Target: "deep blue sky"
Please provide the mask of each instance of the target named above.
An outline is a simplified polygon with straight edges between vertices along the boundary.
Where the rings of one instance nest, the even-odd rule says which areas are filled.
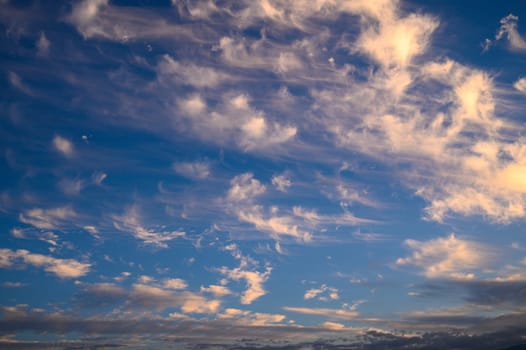
[[[24,1],[0,0],[0,228],[4,238],[0,247],[0,341],[3,347],[39,348],[115,345],[131,348],[254,347],[337,348],[338,344],[396,348],[409,344],[421,350],[438,343],[463,349],[504,347],[521,342],[525,322],[526,254],[526,150],[524,108],[526,101],[526,7],[523,1],[268,0],[246,1]]]

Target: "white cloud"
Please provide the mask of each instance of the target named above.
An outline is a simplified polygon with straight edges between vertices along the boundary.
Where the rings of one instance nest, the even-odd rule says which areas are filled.
[[[31,209],[19,214],[19,220],[24,223],[29,224],[37,228],[42,229],[55,229],[60,227],[72,219],[77,217],[77,213],[70,207],[66,206],[67,207],[60,207],[48,209],[35,208]]]
[[[277,189],[282,192],[287,192],[288,188],[292,185],[290,178],[285,174],[280,174],[282,175],[277,175],[273,176],[271,181],[272,183],[276,188]]]
[[[93,173],[91,179],[92,177],[92,182],[97,185],[101,185],[103,181],[107,178],[107,174],[103,172],[98,171]]]
[[[188,286],[187,282],[185,280],[177,278],[174,278],[170,279],[165,279],[162,284],[164,288],[169,289],[176,289],[174,290],[186,289]]]
[[[223,296],[232,294],[232,291],[228,288],[224,286],[220,285],[210,285],[207,287],[201,286],[200,291],[203,293],[209,293],[215,296],[216,297],[221,297]]]
[[[36,44],[37,50],[37,54],[40,56],[48,56],[51,43],[50,42],[43,31],[41,32],[40,33],[39,38]]]
[[[17,73],[10,71],[8,73],[8,78],[11,85],[22,92],[28,95],[33,96],[34,94],[33,90],[24,83],[22,79]]]
[[[185,232],[175,231],[159,231],[145,228],[142,224],[140,218],[138,206],[134,205],[126,210],[125,214],[121,216],[113,215],[113,223],[115,228],[121,231],[131,233],[136,238],[142,241],[146,244],[150,244],[162,248],[168,248],[167,242],[185,236]]]
[[[288,311],[303,314],[319,316],[323,316],[328,318],[345,319],[352,319],[357,317],[360,315],[357,311],[346,309],[317,308],[295,307],[283,307],[284,311]]]
[[[268,292],[263,288],[263,284],[269,277],[273,268],[267,267],[264,272],[254,271],[245,270],[240,267],[232,269],[224,266],[218,270],[228,278],[235,281],[245,280],[246,284],[246,290],[241,294],[241,298],[240,300],[242,304],[250,304],[254,301],[263,296]]]
[[[264,272],[257,271],[254,266],[258,263],[249,257],[243,256],[235,244],[232,244],[224,248],[226,251],[230,251],[234,257],[240,261],[239,267],[235,268],[229,268],[225,266],[218,269],[218,271],[229,279],[235,281],[245,280],[246,285],[246,289],[241,295],[241,304],[250,304],[254,301],[267,293],[263,286],[264,282],[269,278],[272,270],[271,266],[266,266]],[[254,265],[252,269],[250,265]]]
[[[495,39],[498,40],[503,39],[501,38],[506,37],[512,49],[521,50],[526,50],[526,42],[523,38],[518,31],[518,17],[512,14],[508,15],[500,20],[501,25],[497,32]]]
[[[192,179],[196,179],[200,180],[205,179],[210,175],[210,166],[209,162],[203,161],[197,161],[193,162],[177,162],[173,164],[173,168],[178,174],[186,177]]]
[[[318,300],[324,301],[328,301],[329,299],[334,300],[335,300],[339,299],[339,293],[338,289],[332,287],[328,287],[328,286],[324,284],[319,288],[314,288],[310,289],[305,292],[304,297],[305,300],[312,299],[318,297]]]
[[[14,268],[23,265],[31,265],[35,267],[44,269],[47,272],[53,273],[60,278],[77,278],[86,275],[90,270],[90,263],[84,263],[71,259],[60,259],[45,255],[32,253],[26,250],[18,250],[14,251],[9,249],[0,249],[0,268]]]
[[[243,94],[234,95],[230,93],[224,95],[220,104],[216,105],[212,111],[200,94],[192,94],[185,98],[179,98],[176,104],[178,111],[178,117],[183,122],[188,123],[189,128],[198,136],[208,142],[235,145],[245,151],[258,151],[278,146],[293,139],[298,131],[294,125],[282,124],[274,120],[261,111],[250,106],[250,98]]]
[[[217,315],[218,319],[235,320],[237,324],[241,325],[258,326],[274,325],[283,321],[286,317],[280,314],[274,314],[253,312],[249,311],[232,308],[226,308],[223,313]]]
[[[68,157],[72,156],[74,152],[74,148],[72,142],[58,135],[56,135],[53,139],[52,143],[54,148],[65,156]]]
[[[439,278],[463,280],[470,280],[476,278],[476,273],[487,266],[492,257],[491,249],[480,243],[475,242],[458,238],[453,234],[445,238],[438,238],[423,242],[409,239],[405,241],[405,245],[411,249],[413,254],[408,257],[396,259],[396,264],[400,266],[410,265],[416,266],[423,269],[423,274],[428,278]]]
[[[178,62],[168,55],[163,55],[157,69],[159,79],[163,82],[168,81],[172,81],[177,84],[184,83],[198,88],[209,87],[215,87],[219,85],[224,81],[231,78],[226,74],[209,67],[199,66],[191,62],[183,63]]]
[[[256,197],[262,194],[266,191],[266,187],[258,180],[253,178],[254,175],[251,173],[244,173],[233,178],[230,182],[231,187],[230,188],[227,195],[227,199],[231,202],[239,202],[250,201]]]
[[[526,78],[520,78],[513,84],[514,88],[519,91],[526,94]]]

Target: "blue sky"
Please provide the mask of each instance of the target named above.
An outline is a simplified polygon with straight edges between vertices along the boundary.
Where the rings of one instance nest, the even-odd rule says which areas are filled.
[[[2,0],[0,6],[1,113],[0,118],[0,227],[3,237],[0,249],[0,343],[13,348],[56,348],[72,346],[120,346],[130,348],[333,348],[354,346],[427,349],[438,343],[463,349],[504,347],[524,342],[526,272],[526,148],[524,114],[526,99],[526,5],[520,1],[405,1],[387,0],[127,1],[95,0],[50,2]]]

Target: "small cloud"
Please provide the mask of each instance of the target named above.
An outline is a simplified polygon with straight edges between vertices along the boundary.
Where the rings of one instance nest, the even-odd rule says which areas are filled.
[[[9,70],[8,75],[9,81],[13,87],[28,95],[33,96],[34,92],[26,85],[18,74],[14,72],[10,71]]]
[[[272,183],[276,188],[279,191],[283,192],[287,192],[288,189],[291,185],[292,184],[290,179],[287,175],[283,174],[281,175],[277,175],[273,177],[272,178]]]
[[[162,284],[164,288],[169,289],[176,289],[174,290],[186,289],[188,286],[187,282],[185,280],[178,278],[175,278],[171,279],[165,279]]]
[[[26,237],[24,230],[19,228],[12,228],[10,232],[13,237],[21,239],[25,239]]]
[[[91,234],[98,237],[99,233],[98,229],[94,226],[93,226],[87,225],[89,226],[85,226],[82,228]]]
[[[53,139],[52,143],[54,148],[65,156],[68,157],[72,156],[74,152],[74,148],[72,142],[58,135],[56,135]]]
[[[525,94],[526,94],[526,78],[521,78],[517,80],[513,85],[515,89]]]
[[[201,286],[200,291],[203,293],[210,293],[216,297],[221,297],[223,296],[232,294],[232,291],[228,288],[224,286],[220,285],[210,285],[209,287],[205,287]]]
[[[188,178],[193,179],[199,180],[206,179],[210,174],[210,164],[205,161],[197,161],[195,162],[177,162],[173,164],[173,168],[177,174],[181,175]]]
[[[2,283],[2,287],[7,288],[20,288],[26,286],[27,284],[19,282],[8,282],[10,281]]]
[[[48,56],[50,47],[50,42],[43,31],[41,32],[40,33],[39,38],[36,44],[37,50],[37,55],[40,56]]]
[[[107,174],[103,172],[94,172],[92,175],[92,182],[97,185],[99,185],[107,178]]]

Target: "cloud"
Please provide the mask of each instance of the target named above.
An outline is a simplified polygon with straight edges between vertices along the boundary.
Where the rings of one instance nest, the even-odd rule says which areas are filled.
[[[526,94],[526,78],[520,78],[513,84],[514,88],[519,91]]]
[[[218,319],[235,320],[239,325],[260,326],[274,325],[279,323],[283,321],[286,317],[280,314],[274,314],[253,312],[249,311],[232,308],[226,308],[223,313],[218,315]]]
[[[505,37],[508,41],[511,49],[518,50],[526,50],[526,42],[523,38],[518,31],[518,19],[520,18],[512,14],[508,15],[500,20],[501,25],[499,28],[495,37],[496,40],[500,40]]]
[[[487,266],[492,256],[491,249],[480,243],[475,242],[458,238],[453,234],[446,238],[438,238],[423,242],[409,239],[405,241],[405,245],[412,250],[412,255],[405,258],[398,258],[395,263],[400,266],[411,265],[416,266],[423,269],[423,274],[428,278],[439,278],[465,280],[475,279],[475,272]]]
[[[82,306],[87,308],[115,306],[119,306],[127,310],[150,310],[162,311],[170,308],[177,307],[185,314],[213,314],[217,312],[221,304],[221,300],[209,299],[199,294],[187,291],[180,291],[182,286],[180,282],[174,283],[173,280],[164,280],[161,285],[152,285],[141,283],[135,283],[128,289],[122,287],[113,283],[106,283],[86,284],[77,296],[77,303]]]
[[[287,190],[291,185],[292,184],[290,178],[285,174],[280,174],[282,175],[277,175],[273,176],[271,181],[272,183],[278,191],[283,192],[287,192]]]
[[[31,209],[19,214],[19,221],[28,224],[40,229],[55,229],[59,228],[70,221],[78,216],[76,212],[69,206],[52,208],[48,209],[36,208]]]
[[[175,85],[182,83],[190,85],[197,88],[215,87],[219,85],[223,82],[231,79],[227,74],[210,67],[199,66],[191,62],[182,63],[175,60],[169,55],[163,55],[161,60],[157,68],[158,77],[162,83],[171,83]]]
[[[168,248],[167,242],[179,238],[184,237],[186,233],[179,231],[159,231],[145,228],[141,223],[138,206],[134,205],[128,208],[123,216],[114,215],[112,216],[113,220],[113,224],[115,228],[121,231],[131,233],[135,238],[140,240],[147,244],[153,245],[160,248]]]
[[[68,157],[72,156],[74,153],[74,147],[71,141],[68,140],[58,135],[56,135],[53,139],[52,144],[55,149],[56,150],[61,153],[65,156]]]
[[[221,297],[227,295],[233,294],[233,292],[228,288],[224,286],[220,285],[210,285],[207,287],[201,286],[200,291],[202,293],[209,293],[213,295],[215,296],[213,297]]]
[[[353,310],[340,309],[320,308],[293,307],[283,307],[283,310],[297,313],[310,315],[321,316],[329,318],[344,319],[353,319],[359,316],[359,313]]]
[[[396,67],[403,68],[409,65],[414,57],[425,52],[430,40],[430,36],[438,26],[438,22],[429,16],[412,14],[403,18],[398,18],[393,11],[381,11],[385,13],[378,13],[379,9],[362,8],[360,12],[364,10],[373,16],[376,23],[372,24],[368,23],[365,28],[362,28],[362,32],[356,43],[357,50],[368,55],[385,68],[389,68]]]
[[[222,144],[232,144],[246,151],[255,151],[269,149],[290,141],[296,136],[298,130],[296,126],[289,124],[283,124],[270,117],[264,111],[251,107],[249,95],[243,94],[236,95],[224,94],[221,103],[211,110],[206,101],[200,94],[193,94],[185,98],[179,98],[177,102],[178,118],[181,122],[186,123],[195,134],[205,141]]]
[[[40,56],[44,56],[42,57],[48,56],[51,44],[47,37],[46,36],[44,31],[40,32],[39,38],[36,44],[37,50],[37,55]]]
[[[173,289],[177,290],[182,289],[186,289],[188,286],[187,282],[185,280],[177,278],[173,278],[171,279],[165,279],[163,282],[163,287],[169,289]]]
[[[332,287],[328,287],[328,286],[324,284],[319,288],[314,288],[310,289],[305,292],[304,297],[305,300],[312,299],[318,297],[318,300],[324,301],[328,301],[329,299],[334,300],[340,299],[339,298],[339,293],[338,289]],[[324,296],[319,296],[323,294],[327,294]]]
[[[11,85],[20,91],[26,94],[31,96],[35,95],[35,94],[31,88],[25,84],[21,77],[16,73],[9,70],[8,74],[8,78]]]
[[[184,27],[172,24],[153,12],[132,6],[115,6],[107,0],[84,0],[75,3],[72,7],[72,12],[64,20],[73,25],[77,30],[85,39],[100,38],[113,41],[125,42],[133,40],[148,38],[157,39],[162,37],[167,38],[177,37],[182,34],[188,36],[192,36]]]
[[[203,161],[198,161],[194,162],[176,162],[173,164],[173,168],[178,174],[186,177],[192,179],[200,180],[205,179],[210,175],[210,163]]]
[[[226,247],[226,250],[231,252],[234,258],[240,261],[238,268],[231,268],[224,266],[218,269],[218,272],[225,276],[229,279],[235,281],[245,280],[246,285],[246,289],[241,295],[240,300],[242,304],[249,304],[268,293],[263,286],[270,276],[272,269],[270,266],[266,266],[264,272],[257,271],[256,268],[257,262],[249,257],[242,255],[235,243]]]
[[[90,270],[90,264],[77,261],[73,259],[60,259],[45,255],[33,253],[26,250],[18,250],[14,251],[9,249],[0,249],[0,268],[15,268],[21,266],[30,265],[35,267],[44,269],[47,272],[54,274],[58,277],[63,279],[70,278],[78,278],[87,274]]]

